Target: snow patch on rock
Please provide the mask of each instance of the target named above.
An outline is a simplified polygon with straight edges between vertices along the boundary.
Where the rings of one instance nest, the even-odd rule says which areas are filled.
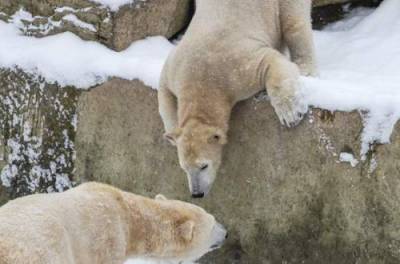
[[[148,0],[89,0],[92,2],[97,3],[103,6],[108,8],[112,11],[114,11],[114,12],[119,10],[119,8],[125,5],[131,5],[140,2],[144,2]]]
[[[339,160],[340,162],[344,162],[351,163],[349,164],[353,167],[356,167],[358,165],[359,161],[355,158],[353,154],[344,152],[342,152],[341,154],[340,152]]]
[[[75,25],[75,26],[95,32],[97,31],[95,27],[91,24],[84,22],[78,18],[77,17],[76,15],[72,14],[68,14],[63,17],[62,20],[68,21]]]

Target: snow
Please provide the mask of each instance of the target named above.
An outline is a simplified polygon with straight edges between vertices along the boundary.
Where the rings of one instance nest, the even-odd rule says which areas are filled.
[[[61,7],[59,7],[54,10],[54,11],[58,13],[69,12],[75,13],[80,12],[86,12],[92,9],[92,7],[88,7],[80,9],[75,9],[71,7],[65,6]]]
[[[315,38],[320,75],[318,78],[303,78],[306,99],[310,105],[330,110],[348,111],[361,110],[364,122],[364,130],[362,136],[362,145],[361,154],[364,159],[371,143],[389,143],[392,130],[400,116],[400,0],[385,0],[377,10],[373,12],[363,9],[356,10],[354,16],[329,27],[326,31],[315,31]],[[359,18],[368,15],[363,19]]]
[[[140,79],[146,84],[154,88],[158,88],[158,80],[164,63],[173,46],[164,37],[154,37],[135,42],[127,50],[120,52],[116,52],[96,42],[84,41],[75,35],[68,32],[43,38],[34,38],[23,36],[19,30],[23,25],[21,20],[32,21],[32,16],[26,12],[19,11],[13,18],[10,24],[0,21],[0,67],[9,68],[17,66],[27,72],[43,76],[49,82],[56,82],[62,86],[74,86],[78,88],[88,88],[104,82],[111,77],[118,77],[131,80]]]
[[[147,0],[89,0],[91,1],[99,4],[105,7],[107,7],[112,11],[118,11],[119,8],[125,5],[132,4],[133,4],[140,1],[140,2],[144,2]]]
[[[95,32],[97,31],[95,27],[91,24],[84,22],[77,18],[76,15],[72,14],[65,15],[62,19],[70,22],[74,24],[75,26],[90,30],[90,31]]]
[[[344,152],[342,152],[341,154],[340,152],[339,160],[340,162],[344,162],[351,163],[349,164],[353,167],[356,167],[358,165],[359,161],[355,158],[353,154]]]

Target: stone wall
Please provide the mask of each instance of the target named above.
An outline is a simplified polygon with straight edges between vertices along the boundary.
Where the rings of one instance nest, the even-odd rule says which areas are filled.
[[[77,155],[76,170],[79,181],[91,180],[106,182],[130,191],[149,196],[162,193],[168,197],[185,200],[201,205],[211,212],[229,228],[230,236],[226,246],[200,263],[398,263],[400,259],[400,201],[398,193],[400,189],[400,133],[400,126],[396,129],[390,145],[373,146],[366,161],[360,162],[354,168],[348,163],[339,163],[339,154],[344,153],[352,154],[359,161],[360,144],[359,138],[362,127],[362,122],[358,113],[338,113],[329,116],[316,109],[300,126],[292,129],[282,127],[269,103],[262,99],[249,99],[235,107],[232,118],[228,144],[224,154],[224,162],[210,195],[203,200],[191,200],[184,173],[179,167],[176,150],[162,139],[163,129],[157,109],[156,92],[140,83],[115,79],[82,95],[79,101],[79,123],[76,144]]]

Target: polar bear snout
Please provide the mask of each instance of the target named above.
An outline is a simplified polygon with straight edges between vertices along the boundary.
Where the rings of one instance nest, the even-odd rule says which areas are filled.
[[[217,222],[216,223],[214,226],[212,233],[213,234],[212,236],[213,242],[211,247],[210,247],[212,250],[220,248],[228,237],[228,233],[224,226],[221,224]]]
[[[191,192],[192,198],[202,198],[208,194],[211,188],[211,186],[215,178],[215,172],[213,164],[211,161],[206,161],[202,162],[198,162],[193,166],[184,166],[184,169],[186,172],[188,180],[190,192]]]

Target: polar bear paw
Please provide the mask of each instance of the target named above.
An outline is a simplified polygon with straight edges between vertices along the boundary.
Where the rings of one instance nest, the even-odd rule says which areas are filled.
[[[308,111],[308,105],[305,101],[304,96],[303,96],[299,85],[292,85],[298,82],[290,82],[292,83],[287,83],[280,89],[269,95],[272,105],[282,125],[289,127],[293,127],[298,125]]]

